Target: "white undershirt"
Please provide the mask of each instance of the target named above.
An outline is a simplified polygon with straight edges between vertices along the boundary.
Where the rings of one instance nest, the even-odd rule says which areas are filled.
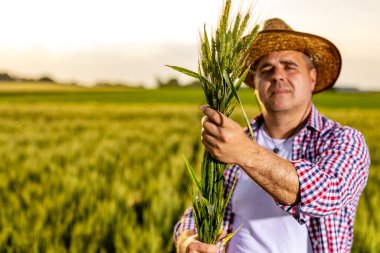
[[[234,219],[232,225],[234,230],[243,224],[242,228],[233,236],[229,243],[228,250],[229,253],[252,253],[256,252],[261,253],[289,253],[311,253],[312,251],[307,229],[305,225],[300,225],[292,216],[276,205],[272,197],[263,190],[241,169],[241,174],[232,197],[232,211],[234,214]],[[258,131],[257,140],[258,144],[272,151],[274,147],[273,141],[280,150],[278,155],[285,159],[290,160],[291,158],[292,142],[293,138],[285,139],[271,139],[261,126]]]

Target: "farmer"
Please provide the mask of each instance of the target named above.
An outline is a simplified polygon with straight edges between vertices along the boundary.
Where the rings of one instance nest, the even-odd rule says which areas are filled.
[[[202,142],[207,150],[218,160],[227,164],[235,164],[225,170],[225,184],[228,192],[231,188],[236,176],[238,180],[224,217],[224,228],[231,232],[244,224],[228,243],[226,251],[234,253],[250,252],[349,252],[353,242],[353,228],[356,211],[360,195],[366,185],[370,160],[367,146],[361,133],[354,129],[337,123],[320,114],[312,103],[312,96],[333,86],[339,75],[341,67],[341,57],[339,51],[330,41],[315,35],[294,31],[286,23],[279,19],[271,19],[266,22],[263,29],[253,41],[247,64],[251,66],[251,71],[245,80],[246,84],[253,88],[261,106],[262,113],[251,122],[254,133],[255,141],[247,137],[247,132],[237,123],[207,106],[202,106],[202,111],[205,115],[202,120]],[[197,240],[196,228],[190,207],[174,228],[174,239],[178,252],[218,252],[216,245],[203,244]]]

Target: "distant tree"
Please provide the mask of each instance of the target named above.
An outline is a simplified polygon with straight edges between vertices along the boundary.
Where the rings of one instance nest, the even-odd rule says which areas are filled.
[[[16,79],[8,74],[6,73],[0,73],[0,81],[15,81]]]
[[[172,78],[170,79],[166,82],[162,82],[162,81],[158,79],[157,82],[159,88],[177,87],[181,86],[181,85],[177,79],[176,78]]]
[[[180,86],[180,84],[176,78],[172,78],[171,80],[170,78],[166,84],[166,86],[171,87],[175,87]]]
[[[47,76],[44,76],[39,79],[35,81],[39,82],[54,83],[56,82],[51,78]]]

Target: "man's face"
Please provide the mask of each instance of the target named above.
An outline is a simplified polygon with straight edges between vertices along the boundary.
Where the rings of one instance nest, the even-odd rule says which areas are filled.
[[[317,74],[315,68],[311,68],[307,58],[303,53],[295,51],[280,51],[278,52],[273,52],[260,59],[256,66],[255,78],[254,80],[256,93],[261,103],[267,111],[286,111],[296,109],[304,109],[311,99],[313,90],[315,86]]]

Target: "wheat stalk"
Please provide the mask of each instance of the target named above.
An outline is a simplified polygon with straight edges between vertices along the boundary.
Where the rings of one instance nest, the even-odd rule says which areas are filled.
[[[198,71],[196,72],[181,67],[166,65],[169,67],[182,73],[200,80],[205,96],[207,104],[212,108],[230,117],[237,103],[241,106],[249,131],[253,139],[253,133],[249,121],[237,92],[240,88],[248,73],[250,67],[244,68],[244,63],[250,50],[250,46],[258,31],[260,26],[256,25],[248,31],[248,26],[251,19],[251,8],[243,14],[239,11],[231,22],[231,0],[226,0],[223,7],[222,13],[216,31],[210,39],[207,33],[205,24],[202,32],[200,32],[200,55],[198,63]],[[198,233],[199,240],[203,242],[215,244],[220,236],[224,213],[232,194],[233,188],[230,192],[228,196],[224,196],[224,178],[223,173],[227,165],[218,161],[206,150],[204,153],[201,170],[201,179],[196,178],[194,170],[185,157],[185,162],[198,194],[189,186],[192,200],[194,217]],[[233,236],[233,232],[225,237],[224,243]]]

